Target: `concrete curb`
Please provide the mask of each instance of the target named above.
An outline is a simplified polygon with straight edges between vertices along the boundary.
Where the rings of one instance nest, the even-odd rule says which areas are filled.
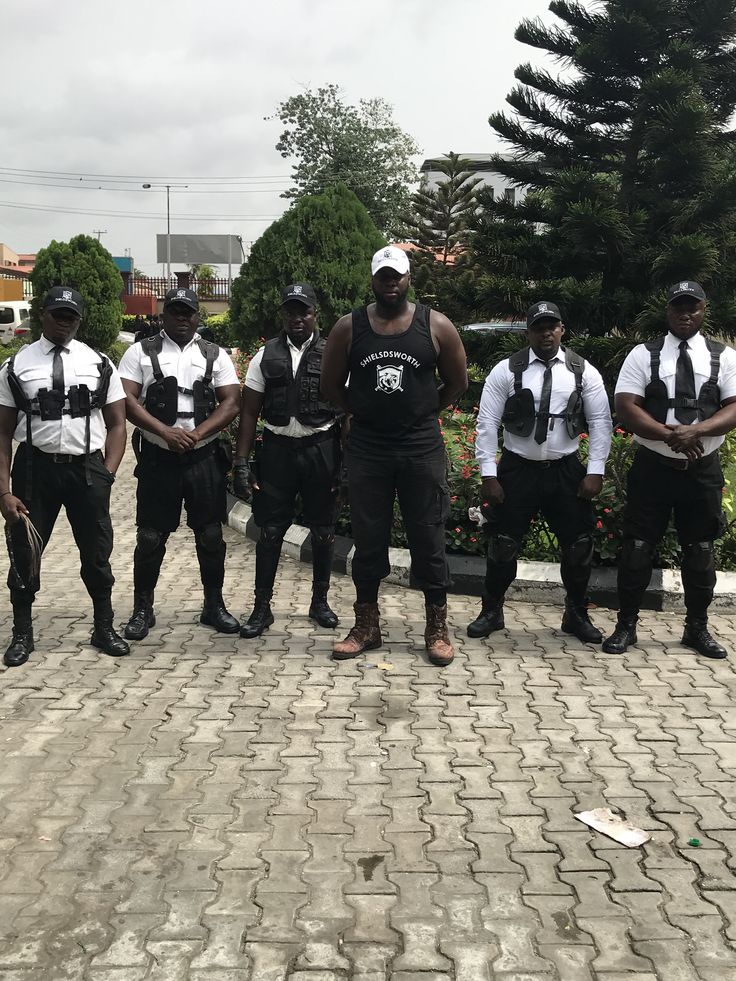
[[[508,592],[509,599],[548,605],[563,605],[564,595],[558,564],[520,561],[516,580]],[[643,608],[658,611],[682,612],[684,608],[682,582],[678,570],[655,570],[643,604]],[[467,595],[480,595],[485,574],[485,559],[481,557],[449,554],[448,559],[452,583],[449,592]],[[591,601],[601,607],[617,609],[616,568],[593,569],[589,590]],[[258,541],[259,530],[253,518],[250,506],[228,493],[228,526],[253,541]],[[293,524],[285,536],[283,552],[293,558],[311,563],[310,529]],[[736,611],[736,573],[721,572],[718,576],[712,611]],[[386,581],[407,587],[413,587],[410,571],[410,557],[407,549],[391,548],[389,554],[391,569]],[[354,549],[353,540],[337,535],[332,572],[350,576]]]

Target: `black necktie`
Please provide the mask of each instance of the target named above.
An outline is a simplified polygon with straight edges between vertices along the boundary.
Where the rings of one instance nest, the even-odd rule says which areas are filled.
[[[53,349],[54,354],[53,358],[52,373],[52,390],[58,392],[65,392],[64,375],[62,353],[64,349],[62,345],[56,345]]]
[[[534,438],[537,444],[543,444],[547,439],[549,423],[549,414],[552,390],[552,371],[555,361],[549,362],[541,361],[545,365],[539,410],[537,416]]]
[[[693,365],[689,354],[687,341],[682,341],[679,345],[680,353],[676,364],[675,395],[676,400],[686,399],[695,401],[696,397]],[[691,424],[697,420],[697,408],[677,406],[675,410],[675,417],[682,424]]]

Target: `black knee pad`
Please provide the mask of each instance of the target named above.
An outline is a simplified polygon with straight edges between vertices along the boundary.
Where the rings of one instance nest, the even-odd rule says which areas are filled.
[[[503,563],[510,562],[516,559],[520,550],[520,543],[508,535],[501,534],[490,539],[488,554],[491,560],[497,563]]]
[[[714,569],[715,562],[713,541],[706,541],[689,544],[682,546],[682,569],[694,573],[702,573],[709,572]]]
[[[573,542],[562,549],[563,559],[571,565],[587,565],[592,561],[594,546],[594,542],[592,536],[588,535],[581,535]]]
[[[623,544],[621,556],[621,566],[633,571],[643,570],[649,568],[653,562],[654,550],[653,544],[643,540],[633,539],[625,539]]]
[[[161,545],[165,544],[168,538],[168,534],[161,533],[154,529],[140,526],[137,530],[137,546],[141,554],[145,556],[153,554]]]
[[[280,546],[286,533],[288,526],[280,525],[263,525],[261,530],[258,544],[268,547],[273,547]]]
[[[212,523],[198,528],[195,532],[195,539],[199,548],[206,552],[215,552],[219,550],[223,542],[222,529],[220,523]]]
[[[334,526],[312,526],[310,530],[313,547],[324,547],[331,546],[335,542]]]

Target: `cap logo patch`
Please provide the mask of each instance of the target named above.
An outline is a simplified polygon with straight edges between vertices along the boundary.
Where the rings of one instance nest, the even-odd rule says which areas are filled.
[[[545,313],[549,312],[548,304],[544,303],[540,303],[538,307],[538,313]]]
[[[187,296],[186,290],[182,289],[181,289],[177,291],[176,296],[178,298],[186,298]]]
[[[392,253],[391,249],[387,248],[384,252],[383,255],[384,258],[390,258],[392,257]]]
[[[299,285],[294,285],[292,288],[292,292],[296,295],[301,295],[303,292],[303,288]]]
[[[65,301],[71,301],[72,299],[72,291],[68,290],[64,290],[63,289],[61,298]]]
[[[690,289],[690,283],[688,282],[681,282],[679,285],[679,289],[683,291],[686,291]]]

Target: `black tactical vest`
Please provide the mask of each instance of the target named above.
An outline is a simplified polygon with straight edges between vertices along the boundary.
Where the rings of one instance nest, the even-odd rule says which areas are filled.
[[[336,418],[336,409],[320,397],[320,377],[325,340],[315,331],[312,341],[300,359],[295,378],[293,374],[291,356],[285,331],[281,331],[277,336],[266,343],[260,364],[265,383],[264,399],[262,412],[264,418],[270,425],[282,427],[287,426],[292,418],[296,418],[303,426],[320,427]]]
[[[174,426],[178,418],[193,418],[195,426],[200,425],[214,410],[217,404],[215,391],[211,383],[214,364],[219,354],[219,347],[214,343],[198,337],[196,342],[206,361],[205,372],[202,379],[194,381],[192,389],[181,388],[175,375],[163,376],[158,355],[162,352],[163,338],[160,333],[152,337],[146,338],[139,342],[144,353],[150,357],[154,379],[146,391],[144,406],[147,412],[168,426]],[[193,396],[194,412],[178,412],[178,394]]]
[[[650,381],[644,392],[644,409],[653,418],[662,424],[666,423],[669,408],[689,408],[697,410],[699,420],[709,419],[721,408],[721,401],[718,380],[720,365],[720,357],[725,345],[705,337],[703,338],[710,354],[710,377],[702,386],[696,400],[689,399],[679,396],[675,390],[675,398],[669,399],[666,383],[660,378],[659,370],[661,354],[665,340],[664,336],[644,344],[650,354]]]
[[[507,399],[502,417],[502,423],[505,429],[513,435],[525,438],[530,436],[534,430],[539,413],[535,409],[534,395],[531,390],[522,388],[522,375],[529,365],[530,359],[530,348],[526,347],[509,357],[509,369],[514,376],[514,394]],[[571,393],[564,413],[549,413],[549,418],[563,418],[569,438],[575,439],[587,428],[582,393],[582,380],[586,362],[580,355],[567,348],[563,348],[566,368],[574,374],[575,388]]]

